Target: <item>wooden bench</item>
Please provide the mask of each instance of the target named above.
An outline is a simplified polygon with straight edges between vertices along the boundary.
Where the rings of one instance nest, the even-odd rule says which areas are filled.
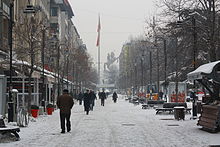
[[[20,140],[20,136],[19,136],[18,132],[20,132],[20,128],[19,127],[11,126],[10,127],[8,126],[6,127],[4,127],[0,128],[0,134],[4,135],[5,134],[9,133],[14,135],[16,137],[16,141]]]
[[[133,101],[132,103],[135,105],[139,105],[139,101]]]
[[[155,111],[156,109],[156,114],[158,114],[160,112],[165,112],[169,111],[169,113],[173,112],[174,109],[172,108],[156,108]]]
[[[169,114],[173,112],[174,110],[174,108],[156,108],[155,111],[156,109],[156,114],[158,114],[160,112],[167,112],[168,110]],[[191,108],[185,108],[185,112],[191,114]]]
[[[150,107],[149,106],[148,104],[142,104],[142,109],[146,109]]]
[[[158,114],[160,112],[167,112],[168,111],[170,113],[174,111],[174,107],[178,106],[182,106],[185,107],[185,113],[187,113],[191,114],[191,108],[187,108],[187,103],[164,103],[163,106],[163,108],[156,108],[155,111],[156,109],[156,114]]]

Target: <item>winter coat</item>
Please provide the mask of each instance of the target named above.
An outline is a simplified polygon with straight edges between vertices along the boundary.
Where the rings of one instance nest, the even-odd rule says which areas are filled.
[[[91,97],[89,93],[84,93],[84,97],[83,95],[84,101],[84,106],[85,110],[89,110],[91,101]]]
[[[78,96],[78,100],[82,101],[83,99],[83,94],[80,92]]]
[[[113,100],[116,100],[118,97],[115,91],[113,94]]]
[[[71,113],[71,110],[74,104],[73,98],[69,95],[68,94],[64,94],[60,96],[57,98],[57,106],[60,110],[60,113],[64,113],[67,114]]]
[[[106,99],[106,95],[105,92],[101,92],[100,95],[100,99],[102,99],[102,100]]]
[[[90,96],[92,101],[95,101],[93,100],[97,99],[96,94],[94,92],[90,92]]]

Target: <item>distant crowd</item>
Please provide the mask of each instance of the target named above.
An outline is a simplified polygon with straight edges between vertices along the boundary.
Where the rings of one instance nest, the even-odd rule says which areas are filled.
[[[60,110],[60,119],[61,129],[61,133],[65,133],[65,131],[70,132],[71,130],[71,125],[70,120],[71,114],[71,110],[74,104],[73,97],[70,95],[68,90],[66,89],[64,89],[62,95],[58,96],[57,101],[57,106]],[[88,116],[89,112],[89,111],[93,111],[93,107],[95,106],[95,100],[97,100],[96,93],[92,90],[87,89],[85,93],[80,92],[77,97],[76,97],[79,102],[79,105],[82,105],[82,101],[84,105],[84,110]],[[98,96],[100,100],[101,98],[101,106],[103,106],[105,105],[105,101],[109,94],[104,91],[104,88],[102,92],[98,92]],[[113,100],[116,104],[118,96],[117,95],[115,91],[113,94]]]
[[[79,105],[82,105],[82,102],[85,102],[83,103],[84,105],[84,110],[88,116],[90,110],[93,111],[93,107],[95,106],[95,100],[97,100],[96,93],[92,90],[87,89],[85,93],[80,92],[77,97],[78,102],[79,100]],[[105,105],[105,101],[107,98],[109,94],[109,92],[105,92],[103,88],[103,91],[102,92],[98,91],[98,96],[101,101],[101,106],[104,106]],[[118,96],[117,95],[115,91],[113,94],[113,100],[116,104]]]

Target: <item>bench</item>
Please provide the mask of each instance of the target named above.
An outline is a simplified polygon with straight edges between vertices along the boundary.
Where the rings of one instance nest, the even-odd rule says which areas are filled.
[[[156,108],[155,111],[156,109],[156,114],[158,114],[160,112],[165,112],[169,111],[169,113],[173,112],[174,109],[172,108]]]
[[[174,108],[156,108],[155,111],[156,109],[156,114],[158,114],[160,112],[165,112],[169,111],[169,113],[172,113],[174,110]],[[191,114],[191,108],[185,108],[185,112]],[[143,108],[142,107],[142,109],[143,109]]]
[[[174,111],[174,107],[178,106],[182,106],[185,107],[185,112],[191,114],[191,108],[187,108],[187,104],[185,103],[164,103],[163,106],[163,108],[156,108],[155,111],[156,109],[156,114],[158,114],[160,112],[167,112],[168,111],[170,113]]]
[[[132,103],[135,105],[139,105],[139,101],[133,101]]]
[[[142,104],[142,109],[146,109],[150,107],[149,106],[148,104]]]
[[[0,128],[0,134],[4,135],[5,134],[9,133],[14,135],[16,137],[16,141],[20,140],[20,136],[19,136],[18,132],[20,132],[20,128],[15,126],[9,126],[11,127],[8,126],[6,127],[4,127]]]

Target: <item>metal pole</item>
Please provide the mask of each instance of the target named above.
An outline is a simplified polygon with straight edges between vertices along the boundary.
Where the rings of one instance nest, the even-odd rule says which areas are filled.
[[[44,62],[44,58],[45,44],[45,28],[43,28],[42,35],[42,55],[41,53],[42,57],[41,59],[42,61],[42,105],[44,108],[44,112],[45,110],[45,101],[46,103],[45,94],[45,84],[44,71],[44,67],[45,63]]]
[[[176,71],[175,76],[176,74],[175,84],[175,88],[176,98],[176,102],[178,102],[178,90],[179,92],[178,87],[178,43],[177,45],[178,41],[176,37],[175,39],[175,46],[176,44],[175,48],[176,46],[175,53],[175,60],[176,64],[175,65]]]
[[[167,101],[167,85],[168,87],[167,82],[167,73],[166,75],[167,71],[167,54],[166,43],[166,39],[162,40],[164,41],[164,63],[165,61],[164,66],[164,71],[165,69],[164,74],[165,78],[164,76],[165,80],[165,97]]]
[[[69,62],[69,56],[67,56],[67,90],[69,87],[68,74]]]
[[[59,49],[58,41],[56,42],[57,52],[57,68],[58,80],[58,84],[57,88],[58,86],[57,93],[59,97],[60,94],[60,80],[59,67],[60,51],[60,47]]]
[[[143,57],[142,55],[141,62],[141,84],[142,88],[141,86],[142,90],[142,95],[144,91],[143,86],[144,85],[143,82]]]
[[[150,101],[152,98],[152,54],[150,50]]]
[[[157,45],[157,39],[155,39],[156,49],[157,63],[157,94],[159,94],[160,85],[159,82],[159,49]]]
[[[194,17],[192,17],[193,29],[193,66],[195,71],[196,67],[196,58],[197,44],[197,39],[196,26],[196,22]],[[194,85],[195,87],[195,82]]]
[[[196,67],[196,58],[197,44],[197,40],[196,25],[196,21],[194,17],[192,17],[193,31],[193,67],[195,71]],[[197,117],[197,109],[196,102],[197,104],[196,100],[197,102],[196,97],[196,93],[194,90],[195,94],[193,98],[193,119],[196,119]],[[194,89],[196,88],[195,83],[195,79],[194,82]]]
[[[12,95],[12,90],[13,86],[12,79],[12,47],[13,49],[12,41],[12,37],[13,21],[13,3],[10,3],[10,12],[9,27],[9,36],[8,40],[10,51],[10,76],[9,91],[9,96],[8,111],[8,122],[13,122],[14,113],[13,110],[14,112],[13,108],[14,110]]]

